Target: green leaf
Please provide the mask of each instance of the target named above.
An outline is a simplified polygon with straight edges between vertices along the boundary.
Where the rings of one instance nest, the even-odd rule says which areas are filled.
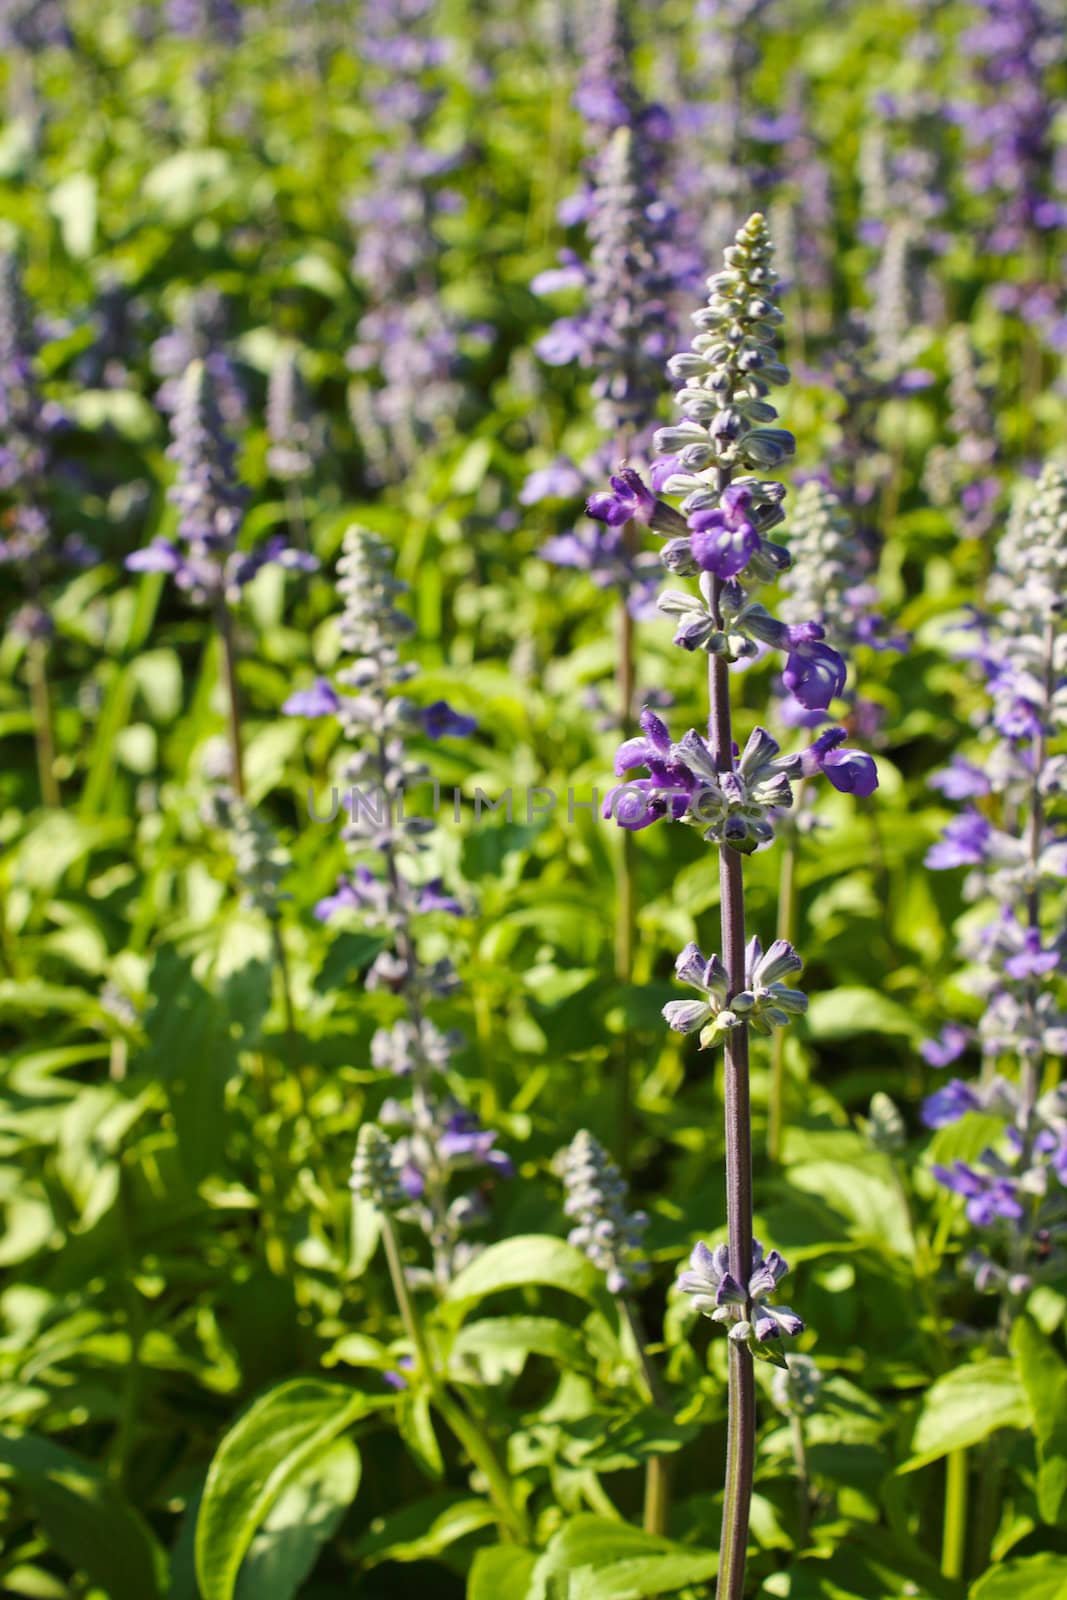
[[[429,1477],[440,1480],[444,1475],[444,1463],[435,1431],[428,1396],[405,1389],[401,1394],[397,1410],[397,1421],[400,1435],[416,1462]]]
[[[472,1565],[467,1588],[467,1600],[526,1600],[532,1573],[537,1559],[534,1553],[511,1545],[486,1547],[476,1553]]]
[[[969,1600],[1046,1600],[1067,1600],[1067,1557],[1046,1553],[1000,1565],[989,1571],[973,1585],[969,1592]]]
[[[408,1562],[432,1558],[464,1537],[496,1523],[496,1513],[486,1500],[445,1491],[375,1519],[368,1531],[358,1542],[353,1553],[356,1559],[368,1567],[383,1561]]]
[[[444,1304],[462,1308],[488,1295],[524,1286],[541,1285],[565,1291],[602,1307],[608,1299],[603,1276],[579,1250],[550,1235],[522,1235],[490,1246],[452,1280],[444,1297]]]
[[[209,1468],[196,1530],[196,1570],[204,1600],[232,1600],[241,1564],[253,1540],[284,1493],[306,1475],[353,1422],[383,1402],[343,1386],[314,1379],[294,1379],[275,1388],[255,1402],[224,1438]]]
[[[343,933],[333,940],[312,985],[317,993],[326,993],[351,986],[372,962],[383,946],[384,940],[377,935],[366,933]]]
[[[912,1439],[913,1455],[897,1469],[902,1473],[911,1472],[953,1451],[977,1443],[1004,1427],[1027,1428],[1030,1423],[1030,1411],[1025,1394],[1011,1362],[1003,1358],[989,1358],[960,1367],[938,1379],[925,1394]]]
[[[156,1600],[163,1592],[166,1557],[147,1524],[114,1485],[106,1480],[95,1465],[45,1439],[31,1434],[0,1436],[0,1476],[9,1476],[28,1497],[53,1549],[78,1572],[84,1573],[113,1600]]]
[[[533,1571],[526,1600],[554,1600],[555,1579],[567,1578],[567,1600],[639,1600],[643,1597],[665,1595],[693,1584],[703,1583],[715,1575],[718,1565],[718,1552],[693,1549],[651,1535],[612,1519],[582,1515],[573,1518],[555,1535]]]
[[[1013,1325],[1011,1340],[1018,1375],[1029,1401],[1036,1440],[1038,1465],[1037,1498],[1040,1515],[1046,1523],[1055,1526],[1060,1523],[1067,1494],[1067,1366],[1030,1317],[1022,1316]]]
[[[49,197],[49,208],[58,223],[65,250],[73,259],[86,259],[92,254],[96,237],[98,192],[95,178],[86,173],[74,173],[59,183]]]
[[[313,1568],[322,1548],[336,1531],[359,1486],[361,1465],[359,1453],[351,1440],[339,1439],[281,1494],[254,1538],[241,1567],[235,1590],[235,1600],[288,1600],[297,1595]]]
[[[487,1319],[468,1324],[457,1335],[451,1351],[451,1365],[458,1381],[471,1381],[471,1367],[475,1368],[483,1381],[492,1384],[518,1375],[530,1355],[546,1356],[568,1369],[589,1370],[594,1363],[579,1333],[553,1318],[513,1316]]]
[[[888,998],[877,990],[860,987],[843,987],[811,997],[807,1018],[807,1030],[812,1038],[819,1040],[845,1038],[868,1034],[892,1035],[908,1038],[917,1038],[921,1031],[916,1017],[912,1011]]]

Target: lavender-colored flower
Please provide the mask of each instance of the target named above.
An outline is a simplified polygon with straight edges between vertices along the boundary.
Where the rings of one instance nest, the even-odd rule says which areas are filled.
[[[55,440],[68,424],[59,408],[42,397],[38,376],[38,341],[32,310],[23,290],[19,261],[12,251],[0,251],[0,532],[0,566],[15,570],[27,599],[15,613],[9,626],[25,639],[46,639],[51,632],[51,619],[41,597],[45,583],[65,569],[92,566],[98,554],[81,535],[61,536],[56,527],[52,506],[54,486],[64,471],[55,458]]]
[[[613,1295],[626,1295],[648,1277],[649,1265],[643,1249],[643,1239],[648,1220],[645,1212],[628,1210],[628,1187],[618,1167],[601,1144],[587,1130],[581,1130],[555,1160],[565,1191],[565,1213],[574,1223],[567,1240],[585,1254],[605,1275],[608,1289]]]
[[[195,360],[185,373],[172,423],[172,443],[167,453],[177,466],[176,480],[168,496],[178,508],[178,543],[159,537],[126,559],[129,571],[168,573],[196,605],[236,604],[244,588],[265,565],[278,564],[288,569],[309,572],[317,569],[317,558],[290,547],[282,536],[272,536],[250,550],[238,549],[245,497],[236,479],[235,448],[223,421],[214,379],[209,365]]]
[[[678,1288],[691,1297],[694,1309],[727,1327],[730,1340],[748,1345],[758,1355],[774,1357],[774,1353],[765,1349],[769,1341],[779,1342],[783,1335],[793,1337],[804,1331],[804,1322],[790,1307],[770,1304],[770,1298],[789,1269],[778,1251],[772,1250],[766,1255],[762,1245],[754,1239],[752,1245],[752,1271],[746,1285],[741,1285],[731,1273],[727,1248],[723,1243],[713,1249],[701,1240],[691,1253],[688,1269],[678,1278]],[[785,1360],[779,1355],[776,1365]]]
[[[936,1038],[923,1041],[919,1047],[919,1053],[927,1064],[938,1069],[943,1069],[950,1065],[962,1055],[970,1043],[972,1037],[971,1030],[959,1024],[947,1023]]]
[[[296,482],[313,474],[318,441],[308,394],[300,369],[297,351],[292,345],[285,345],[280,350],[271,369],[267,402],[267,428],[270,445],[267,454],[267,466],[276,478],[284,482]]]
[[[33,56],[46,48],[69,49],[73,44],[63,0],[0,0],[0,46],[9,51],[20,51]]]
[[[152,344],[150,354],[153,370],[163,379],[155,401],[166,414],[172,415],[179,407],[185,374],[193,363],[199,361],[207,368],[216,394],[219,410],[227,426],[236,430],[244,423],[246,412],[245,394],[239,374],[227,347],[229,318],[225,298],[216,289],[206,288],[188,293],[181,302],[174,326]]]
[[[477,729],[477,722],[474,718],[456,711],[444,700],[438,700],[422,710],[421,715],[423,731],[435,741],[445,737],[467,737]]]
[[[335,715],[340,707],[340,697],[327,678],[317,677],[310,688],[296,691],[290,695],[282,705],[282,714],[315,719]]]
[[[801,754],[801,769],[805,776],[822,773],[839,792],[854,794],[862,798],[870,797],[877,787],[877,770],[872,757],[866,753],[841,747],[847,735],[844,729],[836,728],[820,734],[812,746]]]
[[[205,45],[234,45],[239,42],[242,34],[242,20],[240,7],[232,0],[167,0],[167,21],[175,33]]]
[[[962,536],[983,539],[994,527],[1003,491],[994,471],[1001,457],[991,392],[980,380],[975,353],[967,327],[955,325],[946,336],[946,351],[949,368],[949,398],[952,408],[947,422],[952,443],[938,446],[928,454],[924,469],[924,486],[936,504],[955,509]]]
[[[417,670],[402,659],[402,646],[412,632],[411,620],[396,604],[406,587],[394,577],[391,552],[379,538],[355,527],[345,534],[338,586],[343,601],[340,634],[347,661],[337,676],[337,690],[320,684],[312,692],[316,708],[331,697],[350,753],[343,772],[354,798],[344,836],[355,859],[351,870],[315,911],[325,921],[339,914],[354,915],[387,938],[366,976],[366,989],[394,993],[404,1002],[405,1016],[377,1032],[371,1042],[371,1064],[409,1084],[409,1100],[386,1102],[378,1115],[384,1127],[395,1132],[394,1164],[404,1201],[399,1216],[417,1223],[431,1244],[433,1271],[414,1270],[412,1281],[442,1287],[475,1250],[466,1233],[485,1211],[480,1193],[454,1190],[458,1176],[475,1171],[500,1176],[510,1171],[510,1160],[496,1148],[496,1136],[442,1088],[461,1038],[438,1028],[429,1014],[437,1001],[456,992],[459,980],[449,958],[425,959],[420,948],[420,919],[427,915],[463,915],[464,907],[437,876],[426,880],[419,869],[432,822],[404,813],[403,796],[427,776],[427,769],[410,755],[407,741],[427,731],[427,715],[405,693]],[[437,737],[471,732],[475,724],[438,701],[430,719]]]

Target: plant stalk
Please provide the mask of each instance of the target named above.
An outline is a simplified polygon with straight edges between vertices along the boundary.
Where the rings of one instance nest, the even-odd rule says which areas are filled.
[[[622,828],[617,867],[616,894],[615,976],[620,985],[629,986],[633,980],[633,964],[636,936],[636,848],[632,832]],[[616,1129],[615,1152],[621,1170],[627,1173],[633,1129],[631,1043],[629,1031],[625,1029],[618,1041],[615,1062]],[[634,622],[623,594],[618,602],[618,663],[619,729],[621,737],[627,737],[630,729],[635,691]],[[633,540],[633,525],[629,522],[624,530],[624,542],[628,550]]]
[[[382,1236],[391,1280],[404,1328],[415,1355],[417,1373],[427,1387],[432,1403],[472,1462],[485,1478],[504,1533],[518,1544],[529,1544],[530,1531],[525,1512],[514,1503],[506,1470],[497,1458],[492,1442],[485,1436],[476,1420],[450,1395],[434,1371],[422,1329],[403,1270],[393,1219],[386,1213],[382,1213]]]
[[[966,1559],[968,1489],[968,1460],[966,1451],[961,1449],[950,1452],[946,1459],[943,1533],[941,1571],[947,1579],[958,1580],[964,1578]]]
[[[246,799],[240,697],[237,676],[237,654],[232,615],[224,599],[220,597],[216,609],[216,619],[222,650],[222,659],[227,701],[227,727],[230,756],[231,778],[235,792],[241,800]]]
[[[754,1470],[756,1413],[753,1358],[747,1347],[730,1340],[726,1477],[717,1600],[742,1600]],[[728,1246],[731,1271],[739,1283],[747,1285],[752,1269],[752,1165],[748,1027],[743,1023],[727,1032],[724,1056],[724,1078]],[[722,844],[719,849],[722,958],[728,974],[730,996],[743,989],[745,980],[745,928],[741,854]],[[718,655],[709,659],[710,718],[709,731],[713,758],[719,772],[732,771],[734,757],[727,663]],[[718,584],[714,592],[717,610]]]
[[[52,723],[51,700],[47,668],[47,641],[40,638],[29,639],[27,647],[27,672],[29,682],[36,754],[42,803],[49,807],[58,807],[61,802],[61,794],[55,772],[56,753]]]
[[[670,1484],[669,1459],[664,1456],[653,1456],[646,1462],[643,1516],[644,1531],[659,1536],[666,1534],[669,1514]],[[646,1335],[639,1312],[627,1295],[619,1295],[616,1300],[622,1319],[630,1331],[637,1353],[642,1379],[650,1400],[659,1410],[669,1410],[669,1401],[656,1366],[648,1352]]]

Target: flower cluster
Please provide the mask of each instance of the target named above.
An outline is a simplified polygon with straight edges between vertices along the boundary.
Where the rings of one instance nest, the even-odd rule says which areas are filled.
[[[952,408],[947,422],[952,444],[936,446],[928,455],[924,470],[924,486],[936,505],[958,508],[960,532],[967,538],[984,538],[996,522],[1001,492],[1000,482],[993,470],[1000,454],[991,394],[981,380],[969,331],[959,324],[946,335],[946,349],[949,371],[948,397]]]
[[[980,1290],[1008,1290],[1013,1296],[1025,1293],[1037,1280],[1062,1273],[1067,1239],[1067,1096],[1058,1088],[1029,1105],[1025,1088],[998,1076],[983,1084],[969,1084],[956,1079],[928,1098],[923,1109],[924,1122],[933,1129],[951,1125],[971,1111],[1003,1120],[1002,1134],[973,1161],[955,1160],[948,1165],[934,1163],[931,1170],[938,1182],[964,1199],[967,1219],[978,1228],[995,1232],[990,1247],[971,1252],[966,1259]]]
[[[241,7],[232,0],[168,0],[166,16],[171,29],[181,36],[209,45],[233,45],[239,42],[242,34]]]
[[[174,326],[151,345],[150,355],[153,371],[163,380],[154,399],[164,414],[173,415],[181,402],[182,385],[189,367],[196,361],[201,362],[209,373],[221,415],[227,426],[237,432],[246,419],[247,405],[242,379],[228,348],[229,318],[226,300],[220,292],[212,288],[202,288],[187,294],[180,303]]]
[[[27,638],[45,638],[51,631],[51,619],[41,600],[42,583],[58,569],[91,565],[97,558],[97,552],[80,536],[58,537],[50,510],[50,487],[58,473],[53,444],[67,423],[60,409],[42,397],[37,378],[37,341],[31,308],[23,291],[19,263],[13,252],[0,250],[0,566],[16,570],[27,601],[12,620],[13,631]]]
[[[624,1295],[645,1279],[650,1271],[643,1250],[643,1239],[648,1220],[646,1213],[627,1209],[628,1187],[617,1165],[594,1136],[582,1129],[557,1158],[557,1167],[565,1189],[565,1213],[575,1221],[567,1239],[605,1274],[608,1290],[615,1295]]]
[[[805,1013],[809,1005],[805,994],[782,983],[781,979],[802,969],[803,963],[793,946],[784,939],[775,940],[764,954],[760,940],[754,936],[746,946],[745,987],[730,996],[728,973],[717,954],[706,960],[695,943],[689,943],[677,958],[675,972],[680,981],[700,992],[700,1000],[669,1002],[663,1009],[663,1016],[672,1029],[685,1034],[700,1031],[700,1046],[705,1049],[719,1042],[726,1033],[744,1023],[766,1036],[776,1027],[787,1026],[793,1016]]]
[[[269,443],[267,466],[276,478],[285,483],[295,483],[312,475],[321,440],[300,366],[298,351],[294,345],[287,343],[280,349],[271,369],[268,388],[266,421]]]
[[[238,880],[241,884],[244,902],[274,923],[279,919],[282,896],[280,886],[291,866],[290,856],[279,843],[273,831],[255,809],[228,788],[212,790],[207,807],[207,820],[227,834]]]
[[[992,197],[996,209],[987,240],[988,247],[994,254],[1009,254],[1067,221],[1067,210],[1060,196],[1063,172],[1057,163],[1054,130],[1058,102],[1049,82],[1050,71],[1065,57],[1062,31],[1052,10],[1038,0],[978,0],[985,16],[964,34],[962,43],[971,60],[978,95],[959,102],[953,109],[971,148],[970,184],[976,193]]]
[[[742,1285],[730,1271],[728,1250],[724,1243],[712,1248],[702,1241],[697,1243],[691,1254],[688,1268],[678,1278],[679,1289],[691,1296],[694,1309],[715,1321],[727,1325],[729,1339],[750,1347],[754,1354],[781,1366],[786,1362],[779,1346],[783,1335],[793,1337],[804,1331],[804,1322],[790,1307],[770,1304],[770,1298],[790,1268],[776,1249],[765,1254],[763,1246],[755,1238],[752,1242],[752,1270],[746,1284]]]
[[[674,356],[668,366],[682,386],[675,399],[683,420],[656,434],[656,448],[664,454],[653,466],[650,488],[633,469],[623,469],[612,481],[611,492],[590,499],[590,515],[611,525],[630,518],[667,537],[663,561],[676,574],[698,578],[698,592],[667,590],[658,601],[662,610],[678,618],[675,643],[688,650],[702,650],[730,661],[756,656],[764,646],[785,651],[784,687],[806,710],[826,710],[844,688],[847,667],[841,655],[825,642],[825,627],[815,620],[788,624],[771,615],[751,593],[758,584],[773,580],[790,565],[789,551],[766,536],[784,520],[782,484],[752,474],[778,465],[794,452],[793,435],[773,425],[778,414],[768,398],[771,388],[785,383],[789,376],[774,347],[782,315],[776,304],[772,249],[764,220],[757,214],[741,229],[726,256],[726,269],[709,280],[709,304],[693,316],[699,330],[690,351]],[[658,490],[684,496],[680,513],[658,498]]]
[[[927,1100],[925,1118],[939,1127],[974,1109],[1005,1118],[1003,1149],[986,1151],[979,1164],[935,1169],[939,1180],[966,1197],[969,1219],[984,1227],[998,1218],[1015,1224],[1033,1249],[1058,1221],[1043,1212],[1050,1171],[1061,1181],[1067,1172],[1062,1109],[1039,1097],[1044,1059],[1067,1052],[1067,1011],[1063,996],[1065,880],[1067,876],[1067,840],[1062,805],[1067,791],[1067,758],[1059,748],[1067,725],[1067,634],[1063,599],[1067,578],[1067,473],[1050,465],[1017,504],[998,546],[996,566],[987,589],[990,611],[974,623],[979,642],[969,652],[987,680],[991,708],[982,733],[986,757],[980,763],[957,757],[935,783],[948,797],[967,802],[926,857],[930,868],[968,867],[967,894],[996,906],[992,920],[971,928],[962,947],[970,964],[965,981],[983,998],[977,1035],[990,1069],[981,1087],[955,1080]],[[963,1053],[970,1039],[969,1029],[951,1023],[938,1040],[928,1041],[922,1053],[931,1064],[943,1067]],[[1011,1060],[1019,1064],[1018,1084],[1007,1083],[994,1069]]]
[[[289,715],[336,716],[349,751],[342,774],[362,803],[353,804],[343,835],[353,858],[353,868],[316,910],[322,921],[353,915],[384,938],[368,973],[366,987],[398,996],[405,1014],[377,1030],[369,1048],[373,1067],[408,1084],[409,1098],[386,1100],[378,1119],[394,1137],[391,1160],[403,1202],[403,1217],[416,1221],[432,1245],[433,1272],[413,1275],[441,1287],[472,1253],[465,1233],[485,1209],[480,1191],[454,1194],[454,1176],[472,1172],[506,1174],[512,1169],[507,1155],[495,1148],[496,1136],[444,1088],[462,1036],[438,1028],[426,1009],[456,990],[459,980],[450,959],[425,960],[420,952],[419,919],[429,915],[460,916],[464,908],[436,877],[428,880],[419,870],[433,824],[428,818],[404,815],[403,796],[426,777],[427,769],[407,748],[413,736],[439,737],[472,732],[474,724],[442,702],[420,709],[404,691],[418,672],[413,662],[403,660],[402,647],[412,633],[412,621],[397,605],[406,588],[394,575],[390,549],[373,534],[353,526],[345,535],[337,588],[343,602],[339,636],[346,661],[337,677],[337,689],[326,680],[293,695],[284,708]]]
[[[773,1376],[771,1388],[772,1400],[778,1410],[789,1416],[802,1417],[810,1414],[817,1408],[824,1380],[816,1362],[809,1356],[793,1354],[787,1357],[783,1366]]]
[[[415,459],[422,443],[455,411],[459,398],[460,326],[440,302],[436,287],[440,248],[436,222],[460,204],[455,193],[441,182],[459,162],[459,154],[434,148],[427,135],[441,95],[431,79],[444,60],[445,43],[432,32],[433,0],[405,0],[400,4],[367,6],[360,20],[360,49],[383,79],[370,93],[376,123],[386,140],[373,158],[373,179],[349,205],[347,214],[358,234],[351,270],[368,298],[346,361],[354,376],[348,400],[372,476],[382,482],[396,477]]]
[[[599,480],[621,448],[638,457],[647,456],[648,417],[653,413],[673,329],[672,297],[685,276],[678,259],[676,212],[665,195],[664,168],[671,127],[661,108],[644,103],[635,85],[631,57],[632,44],[621,5],[605,0],[596,11],[588,56],[576,96],[592,142],[588,187],[561,207],[562,221],[585,223],[590,249],[588,263],[571,249],[562,253],[560,266],[540,274],[531,285],[536,294],[581,290],[581,309],[558,318],[536,345],[538,355],[551,366],[575,364],[593,373],[594,414],[603,443],[582,468],[580,479]],[[624,524],[581,529],[550,541],[540,551],[546,560],[588,571],[597,585],[621,591],[635,616],[654,615],[653,564],[632,546]],[[532,499],[535,477],[524,488],[526,504]]]
[[[317,558],[289,546],[283,536],[272,536],[248,551],[237,548],[245,499],[236,478],[236,451],[221,414],[215,381],[208,363],[194,361],[185,373],[172,423],[172,443],[167,453],[177,466],[176,481],[169,494],[178,511],[178,541],[160,537],[127,558],[126,567],[133,572],[165,572],[198,605],[236,604],[244,587],[264,566],[272,563],[304,572],[317,570]]]
[[[70,48],[72,41],[63,0],[0,0],[0,43],[6,50],[23,52],[31,55],[48,48]]]
[[[391,1215],[404,1205],[404,1196],[396,1170],[394,1155],[387,1138],[376,1124],[368,1122],[361,1126],[357,1139],[349,1186],[357,1198],[369,1203],[386,1215]]]
[[[994,293],[1001,310],[1016,312],[1029,328],[1038,330],[1054,351],[1067,348],[1067,316],[1062,291],[1044,274],[1033,276],[1051,238],[1067,221],[1067,175],[1062,144],[1056,137],[1056,121],[1062,94],[1057,78],[1066,57],[1061,19],[1041,0],[979,0],[982,18],[962,35],[963,50],[970,56],[974,92],[952,106],[953,117],[961,126],[972,156],[968,176],[971,190],[987,206],[983,242],[990,255],[1024,257],[1024,278],[1005,277]]]

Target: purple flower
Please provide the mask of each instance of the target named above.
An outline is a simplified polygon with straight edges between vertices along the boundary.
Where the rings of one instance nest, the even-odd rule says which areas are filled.
[[[548,466],[537,470],[528,477],[519,494],[519,502],[524,505],[536,504],[547,499],[570,499],[581,493],[584,486],[582,477],[574,464],[561,457]]]
[[[743,487],[731,486],[724,492],[720,507],[696,511],[689,516],[690,545],[694,559],[702,571],[709,571],[721,578],[730,578],[741,572],[762,546],[758,530],[747,514],[752,504],[751,491]]]
[[[943,838],[928,851],[924,864],[932,870],[944,870],[964,866],[979,866],[985,861],[993,831],[990,823],[976,811],[968,810],[951,819],[945,827]]]
[[[845,660],[833,649],[818,639],[807,638],[790,649],[782,676],[785,686],[807,710],[824,709],[843,691],[847,670]]]
[[[959,1058],[972,1040],[971,1030],[959,1024],[947,1023],[937,1038],[924,1040],[919,1047],[920,1056],[933,1068],[943,1069]]]
[[[456,916],[463,916],[464,908],[458,900],[446,892],[441,878],[434,878],[420,888],[417,900],[417,910],[422,913],[438,912]]]
[[[728,1324],[730,1337],[737,1342],[761,1344],[785,1335],[796,1336],[804,1330],[804,1322],[789,1307],[769,1305],[769,1299],[788,1270],[788,1265],[776,1249],[767,1254],[758,1240],[752,1239],[752,1271],[744,1287],[731,1273],[727,1245],[721,1244],[712,1249],[701,1240],[691,1252],[689,1268],[678,1277],[678,1288],[691,1296],[696,1309],[714,1320]],[[751,1321],[746,1316],[746,1308],[750,1311]]]
[[[445,737],[464,737],[473,733],[477,727],[477,721],[472,717],[456,712],[445,700],[438,700],[422,710],[423,729],[428,736],[435,741]]]
[[[1023,931],[1020,948],[1012,955],[1007,958],[1004,964],[1005,972],[1012,978],[1019,981],[1046,975],[1057,970],[1061,959],[1059,950],[1055,948],[1045,949],[1042,944],[1040,930],[1034,927],[1028,927]]]
[[[146,546],[128,555],[125,560],[126,569],[134,572],[175,574],[183,566],[183,559],[177,547],[172,541],[157,536]]]
[[[591,518],[618,527],[630,520],[650,524],[657,507],[657,497],[646,485],[638,472],[629,468],[623,468],[610,479],[611,490],[594,494],[586,501],[586,509]]]
[[[860,751],[839,748],[847,734],[843,728],[827,729],[801,757],[802,772],[807,776],[821,771],[839,792],[850,793],[865,798],[873,794],[878,786],[877,768],[872,757]]]
[[[685,814],[690,796],[697,787],[697,781],[689,767],[672,755],[672,744],[667,726],[647,706],[641,713],[640,722],[645,734],[624,742],[615,755],[615,776],[622,776],[638,767],[646,767],[650,775],[647,779],[631,780],[623,788],[612,790],[606,798],[602,814],[628,831],[638,831],[665,817],[677,820]]]
[[[495,1131],[482,1128],[476,1116],[465,1108],[459,1108],[450,1115],[446,1125],[437,1142],[437,1152],[441,1159],[453,1166],[474,1167],[484,1166],[506,1177],[513,1172],[513,1164],[507,1154],[494,1148],[498,1136]]]
[[[990,780],[986,773],[963,757],[957,755],[952,757],[948,767],[934,774],[929,780],[930,787],[942,792],[945,797],[954,801],[981,797],[991,792]]]
[[[934,1129],[950,1125],[956,1122],[969,1112],[982,1109],[982,1101],[969,1085],[957,1079],[953,1080],[925,1100],[922,1107],[922,1119],[925,1126]]]
[[[991,1226],[999,1219],[1017,1221],[1023,1217],[1023,1209],[1017,1197],[1017,1186],[1011,1179],[993,1174],[980,1172],[958,1159],[949,1167],[935,1163],[931,1169],[935,1178],[945,1187],[965,1198],[967,1216],[977,1226]]]
[[[341,698],[327,679],[318,677],[310,688],[296,691],[287,698],[281,708],[284,715],[316,719],[336,714],[341,705]]]

